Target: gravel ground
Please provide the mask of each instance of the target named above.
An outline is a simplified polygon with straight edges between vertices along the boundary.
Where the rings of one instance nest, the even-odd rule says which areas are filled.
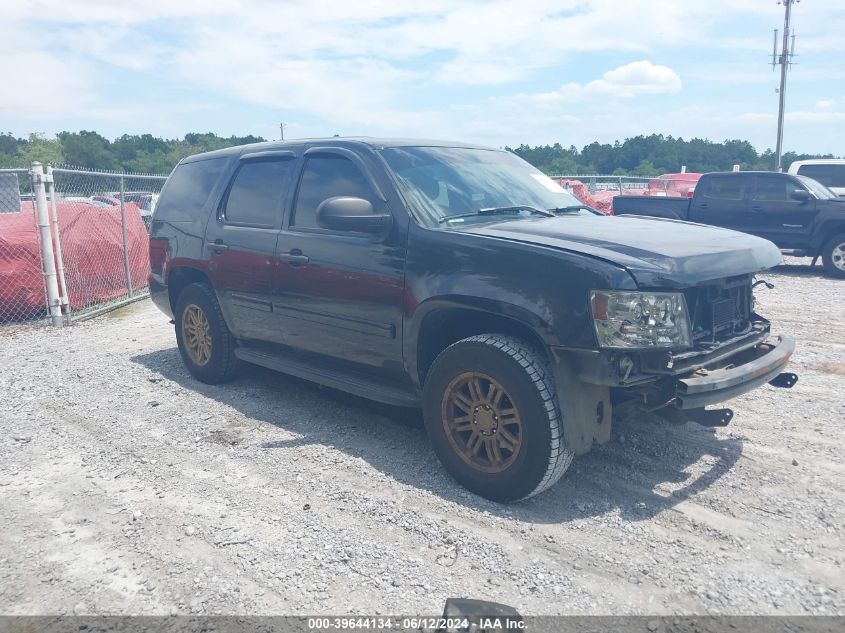
[[[803,265],[789,265],[765,275],[777,288],[758,292],[759,303],[778,331],[794,334],[800,342],[791,367],[802,378],[792,391],[765,387],[734,400],[736,416],[729,427],[712,431],[694,424],[679,426],[648,418],[617,421],[612,441],[578,460],[555,489],[522,504],[502,507],[461,490],[440,468],[423,433],[419,413],[380,406],[257,368],[231,384],[211,387],[192,380],[180,361],[171,324],[147,301],[65,330],[19,327],[0,331],[0,614],[198,614],[439,613],[446,597],[472,597],[509,603],[525,614],[828,614],[845,612],[845,470],[840,442],[845,411],[845,320],[842,315],[845,285]]]

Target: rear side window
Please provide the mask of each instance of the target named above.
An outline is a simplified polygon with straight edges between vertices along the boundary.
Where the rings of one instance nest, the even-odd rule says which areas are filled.
[[[224,218],[227,223],[261,227],[272,227],[278,225],[284,189],[288,172],[292,163],[291,159],[275,159],[246,161],[238,168],[227,196],[223,213]]]
[[[157,220],[178,221],[193,221],[198,217],[207,201],[228,160],[226,157],[222,157],[179,164],[168,180],[157,203],[155,216]]]
[[[809,164],[800,166],[797,174],[811,178],[828,187],[845,188],[845,164]]]
[[[726,200],[740,200],[744,199],[749,178],[732,177],[715,177],[709,178],[704,187],[704,195],[710,198]]]
[[[315,211],[324,200],[337,196],[350,196],[363,198],[376,205],[375,197],[364,175],[352,161],[345,157],[337,155],[319,155],[307,158],[300,183],[294,215],[290,225],[299,228],[318,228]]]

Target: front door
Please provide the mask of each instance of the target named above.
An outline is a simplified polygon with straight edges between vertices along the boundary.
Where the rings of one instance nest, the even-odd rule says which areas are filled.
[[[775,242],[780,248],[806,248],[810,243],[816,212],[816,200],[812,195],[806,201],[799,201],[792,198],[793,191],[807,191],[799,181],[784,174],[758,174],[755,178],[755,186],[751,202],[750,226],[746,231]]]
[[[272,313],[276,266],[276,244],[282,222],[282,211],[291,176],[294,155],[290,152],[275,152],[242,157],[226,190],[216,216],[210,220],[206,230],[206,248],[210,253],[210,267],[222,308],[231,329],[237,338],[259,340],[282,343],[282,338]]]
[[[385,198],[362,159],[348,150],[339,148],[311,148],[306,153],[288,226],[280,234],[278,248],[277,302],[274,306],[286,344],[298,350],[325,355],[374,369],[396,370],[402,367],[402,306],[406,231],[395,220],[387,235],[377,236],[320,228],[317,223],[316,210],[324,200],[337,196],[352,196],[367,199],[378,214],[389,212]]]

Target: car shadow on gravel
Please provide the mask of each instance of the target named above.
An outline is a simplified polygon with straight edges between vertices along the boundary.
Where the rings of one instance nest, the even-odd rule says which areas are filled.
[[[826,273],[822,265],[818,264],[814,266],[809,265],[810,260],[805,264],[788,263],[776,266],[764,272],[759,274],[759,278],[765,279],[767,273],[777,274],[795,277],[805,277],[831,279]]]
[[[268,450],[286,450],[315,445],[332,448],[361,459],[398,482],[436,495],[446,501],[496,515],[538,524],[554,524],[618,513],[624,522],[644,521],[702,492],[731,470],[742,454],[742,439],[722,436],[696,424],[674,425],[654,416],[615,420],[611,441],[576,459],[562,480],[549,491],[524,502],[508,505],[491,502],[466,491],[451,479],[440,466],[426,438],[420,411],[383,405],[261,368],[249,368],[243,377],[223,385],[206,385],[189,376],[175,347],[132,357],[133,361],[160,376],[198,394],[239,411],[252,422],[272,425],[296,436],[279,440],[245,440],[245,446]],[[214,441],[219,429],[210,431],[208,441]],[[403,504],[414,504],[411,496]]]

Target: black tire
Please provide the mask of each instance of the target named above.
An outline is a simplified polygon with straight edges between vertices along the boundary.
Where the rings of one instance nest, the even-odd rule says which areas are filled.
[[[195,283],[185,287],[178,296],[175,313],[175,328],[178,347],[183,360],[191,374],[200,381],[209,384],[216,384],[232,379],[241,368],[241,363],[234,353],[236,342],[225,322],[214,290],[207,284]],[[186,345],[185,334],[185,321],[189,308],[195,314],[194,309],[199,309],[207,321],[211,344],[211,351],[205,362],[198,362],[193,358]]]
[[[553,377],[545,356],[523,340],[506,335],[484,334],[466,338],[451,345],[437,357],[427,375],[423,393],[423,410],[426,427],[437,455],[448,472],[462,485],[476,494],[494,501],[507,502],[525,499],[545,491],[557,482],[571,464],[574,454],[564,443],[563,426]],[[466,375],[478,376],[475,372],[490,378],[488,395],[500,386],[505,393],[496,407],[502,402],[520,418],[518,451],[509,451],[500,434],[495,440],[491,434],[504,427],[490,428],[490,424],[501,424],[497,416],[490,414],[483,420],[479,417],[479,408],[456,403],[449,394],[455,394],[455,385]],[[461,426],[475,425],[461,432],[470,436],[459,451],[462,437],[447,429],[456,427],[443,420],[451,415],[449,407],[461,417]],[[484,472],[478,464],[468,463],[473,459],[492,462],[491,453],[498,454],[503,469],[497,472]],[[477,442],[485,442],[477,457],[470,457],[471,447]],[[486,425],[487,437],[473,441],[473,436],[478,436],[481,422]],[[465,391],[471,395],[482,391],[476,382],[475,393],[471,386]]]
[[[822,256],[824,268],[828,275],[841,279],[845,278],[845,233],[841,233],[834,236],[826,242],[822,249]]]

